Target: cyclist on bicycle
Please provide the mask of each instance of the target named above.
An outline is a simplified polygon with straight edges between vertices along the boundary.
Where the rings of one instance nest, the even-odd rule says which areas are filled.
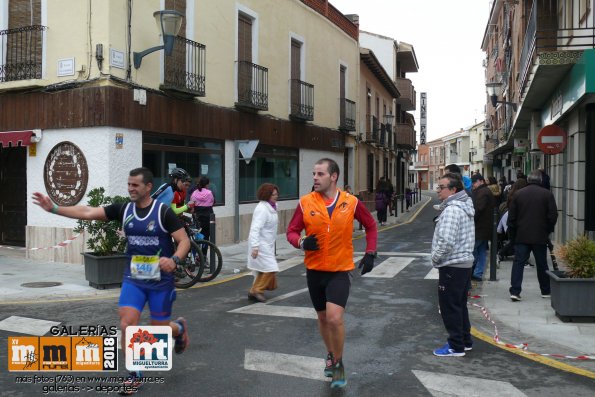
[[[161,185],[152,196],[152,197],[161,202],[171,207],[175,214],[178,215],[184,212],[191,210],[193,206],[193,203],[185,204],[185,200],[187,188],[190,184],[191,178],[187,171],[182,168],[175,168],[170,172],[169,176],[171,180],[170,183]]]

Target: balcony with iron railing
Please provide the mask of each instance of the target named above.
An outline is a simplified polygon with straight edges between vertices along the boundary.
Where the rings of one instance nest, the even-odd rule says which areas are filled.
[[[387,133],[386,129],[385,124],[381,123],[380,126],[379,145],[380,146],[385,147],[387,144]]]
[[[298,79],[290,79],[290,85],[291,109],[290,118],[302,121],[312,121],[314,118],[314,86]]]
[[[377,118],[373,115],[367,114],[366,117],[366,132],[364,140],[368,143],[379,143],[379,122]]]
[[[387,137],[387,143],[386,147],[390,150],[394,150],[394,134],[392,124],[385,124],[385,126]]]
[[[409,124],[405,123],[398,123],[395,125],[396,135],[396,146],[411,149],[415,149],[415,132],[413,126]]]
[[[238,71],[237,79],[238,83],[238,100],[235,105],[238,108],[253,110],[268,110],[268,68],[246,61],[237,61]]]
[[[412,83],[410,79],[404,78],[397,78],[396,83],[397,88],[401,96],[396,99],[396,103],[400,105],[403,111],[408,111],[416,109],[416,92]]]
[[[163,90],[174,91],[200,97],[205,96],[206,76],[206,49],[205,45],[199,43],[177,35],[174,42],[174,47],[172,55],[164,57],[164,83],[159,87]]]
[[[578,0],[567,0],[560,10],[558,6],[559,1],[549,0],[551,1],[533,1],[524,37],[520,60],[519,81],[518,91],[522,94],[529,79],[533,64],[539,55],[547,52],[566,51],[573,52],[579,50],[595,48],[595,22],[592,13],[590,1]],[[555,56],[560,64],[560,54]]]
[[[45,33],[48,27],[39,25],[32,25],[0,31],[0,83],[15,81],[42,79],[43,74],[42,65],[43,44]]]
[[[343,131],[355,131],[356,110],[356,106],[355,102],[350,100],[346,98],[340,98],[339,100],[340,120],[339,129]]]

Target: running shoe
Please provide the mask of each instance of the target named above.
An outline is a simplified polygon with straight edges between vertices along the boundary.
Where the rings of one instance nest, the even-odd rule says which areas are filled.
[[[131,395],[136,393],[142,385],[141,376],[142,378],[141,372],[131,371],[128,376],[123,382],[120,390],[118,395]]]
[[[183,353],[189,344],[189,341],[187,329],[187,321],[182,317],[180,317],[174,322],[180,325],[183,329],[182,333],[175,337],[175,341],[174,350],[177,355]]]
[[[511,293],[510,298],[513,302],[517,302],[522,300],[520,296],[518,295],[512,294]]]
[[[327,377],[332,377],[333,375],[333,354],[330,352],[328,352],[325,365],[324,374]]]
[[[333,366],[333,370],[332,381],[330,387],[333,388],[344,388],[347,384],[347,380],[345,374],[345,370],[341,360],[338,360]]]
[[[460,357],[465,356],[465,352],[457,352],[453,350],[450,346],[448,342],[445,345],[440,348],[434,350],[433,353],[435,356],[444,357]]]

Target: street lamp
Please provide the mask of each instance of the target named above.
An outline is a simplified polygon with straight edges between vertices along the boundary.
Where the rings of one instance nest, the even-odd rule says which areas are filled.
[[[498,96],[496,92],[497,90],[501,85],[501,83],[497,82],[488,82],[490,83],[486,83],[486,87],[488,95],[489,96],[490,96],[491,103],[493,107],[496,107],[497,103],[500,103],[511,106],[514,112],[518,111],[517,110],[517,104],[512,102],[502,101],[498,101]]]
[[[150,48],[141,52],[133,52],[134,62],[134,66],[136,69],[140,68],[141,62],[143,57],[153,52],[164,49],[166,55],[170,56],[172,53],[175,39],[181,28],[184,16],[180,12],[173,10],[163,10],[154,12],[153,15],[163,38],[163,45]]]

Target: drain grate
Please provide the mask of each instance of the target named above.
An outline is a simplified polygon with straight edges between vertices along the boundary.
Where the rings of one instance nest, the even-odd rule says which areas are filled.
[[[60,282],[29,282],[31,283],[27,283],[21,284],[22,287],[31,288],[45,288],[59,286],[63,284]]]

